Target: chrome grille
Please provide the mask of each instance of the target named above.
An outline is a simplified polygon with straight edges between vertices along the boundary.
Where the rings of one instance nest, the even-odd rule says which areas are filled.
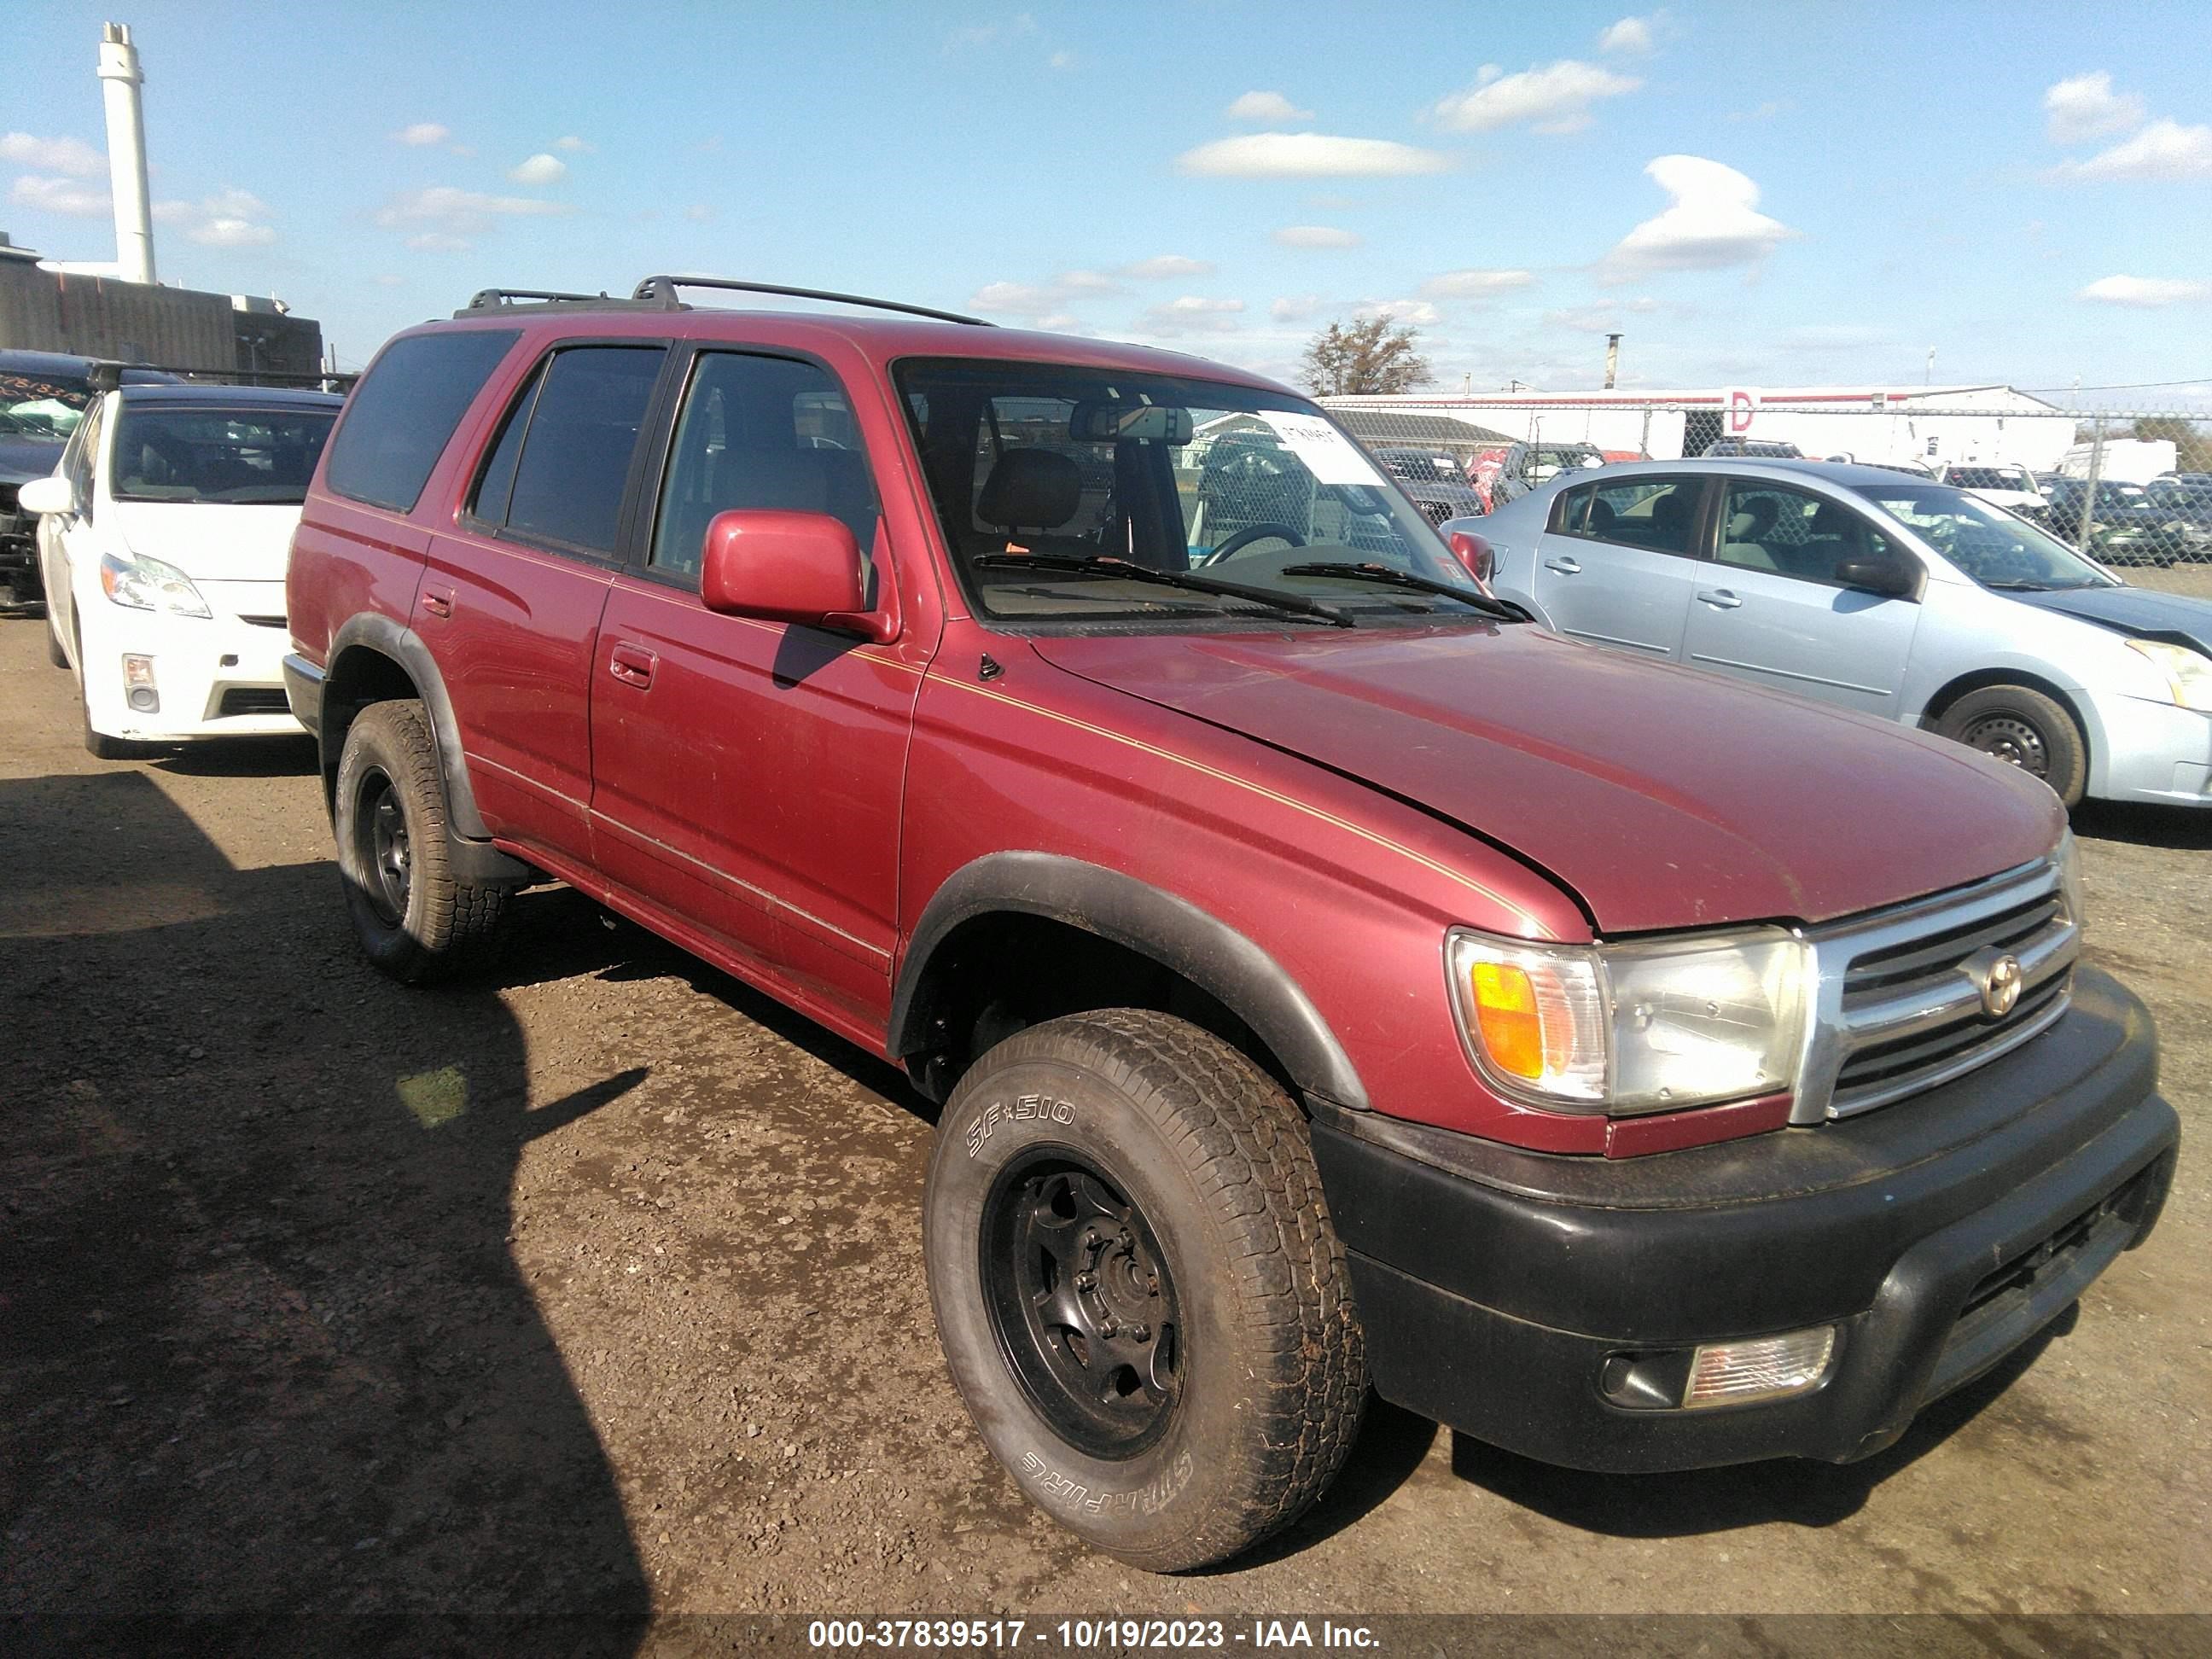
[[[1954,1079],[2019,1046],[2057,1022],[2069,1003],[2072,968],[2079,952],[2079,921],[2070,914],[2057,861],[2039,860],[1962,889],[1806,934],[1815,952],[1817,1005],[1793,1121],[1809,1122],[1869,1110]],[[1981,969],[2006,954],[2016,958],[2021,973],[2018,1001],[2002,1018],[1986,1014],[1981,998]]]

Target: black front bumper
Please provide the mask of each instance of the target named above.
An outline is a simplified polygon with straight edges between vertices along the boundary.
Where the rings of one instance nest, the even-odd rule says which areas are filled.
[[[1987,1370],[2064,1310],[2114,1256],[2147,1237],[2172,1179],[2179,1118],[2156,1092],[2156,1042],[2142,1005],[2103,973],[2081,969],[2070,1011],[2051,1031],[1955,1083],[1855,1119],[1646,1158],[1613,1161],[1533,1154],[1377,1115],[1324,1110],[1314,1124],[1315,1148],[1336,1227],[1348,1247],[1375,1387],[1383,1397],[1487,1442],[1561,1465],[1617,1473],[1682,1469],[1788,1455],[1847,1462],[1893,1443],[1922,1406]],[[1628,1365],[1663,1370],[1697,1344],[1824,1326],[1837,1327],[1837,1352],[1820,1387],[1777,1401],[1688,1411],[1626,1405],[1605,1392]]]

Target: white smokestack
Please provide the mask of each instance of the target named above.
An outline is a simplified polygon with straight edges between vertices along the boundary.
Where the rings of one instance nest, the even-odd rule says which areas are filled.
[[[102,78],[117,241],[116,274],[127,280],[150,284],[156,281],[151,226],[141,92],[143,78],[128,25],[105,23],[97,73]]]

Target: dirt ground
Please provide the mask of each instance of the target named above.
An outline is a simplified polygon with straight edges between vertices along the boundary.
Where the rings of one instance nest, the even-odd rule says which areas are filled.
[[[2212,815],[2084,811],[2090,951],[2148,999],[2164,1034],[2166,1086],[2195,1138],[2159,1234],[2106,1274],[2058,1335],[1926,1415],[1897,1449],[1849,1468],[1790,1462],[1674,1477],[1600,1478],[1538,1466],[1380,1408],[1328,1502],[1262,1554],[1209,1576],[1156,1579],[1092,1553],[1027,1507],[973,1434],[937,1352],[916,1249],[931,1112],[893,1071],[562,889],[523,895],[501,969],[456,990],[410,992],[368,969],[348,933],[310,751],[296,744],[103,764],[82,752],[69,677],[47,666],[40,622],[0,620],[0,1614],[253,1610],[1081,1613],[1302,1612],[2135,1613],[2212,1610]],[[2206,569],[2157,579],[2212,594]]]

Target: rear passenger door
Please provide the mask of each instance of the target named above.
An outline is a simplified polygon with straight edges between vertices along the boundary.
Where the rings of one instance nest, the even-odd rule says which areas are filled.
[[[768,352],[700,348],[691,354],[648,513],[640,520],[644,558],[613,579],[592,672],[592,816],[600,868],[658,908],[669,928],[769,968],[779,989],[795,979],[796,997],[872,1028],[884,1015],[896,928],[898,811],[921,666],[901,653],[923,643],[910,637],[894,648],[823,629],[708,611],[697,592],[704,536],[715,514],[739,507],[825,513],[846,522],[869,564],[870,605],[894,578],[870,460],[844,386],[818,362]]]
[[[515,395],[465,495],[456,527],[434,535],[411,623],[438,659],[456,714],[478,805],[491,832],[558,865],[589,865],[591,769],[588,694],[600,616],[620,554],[622,529],[646,416],[668,353],[665,343],[628,340],[561,344],[539,359]]]
[[[1834,574],[1840,562],[1883,556],[1912,560],[1862,514],[1841,502],[1758,479],[1726,479],[1717,521],[1719,535],[1713,562],[1702,567],[1689,609],[1684,647],[1688,661],[1893,720],[1922,608],[1916,599],[1886,597],[1842,585]]]
[[[1644,477],[1581,485],[1561,492],[1535,550],[1536,567],[1529,578],[1538,604],[1554,627],[1572,636],[1656,658],[1678,659],[1691,592],[1699,572],[1695,555],[1708,479],[1702,477]]]

